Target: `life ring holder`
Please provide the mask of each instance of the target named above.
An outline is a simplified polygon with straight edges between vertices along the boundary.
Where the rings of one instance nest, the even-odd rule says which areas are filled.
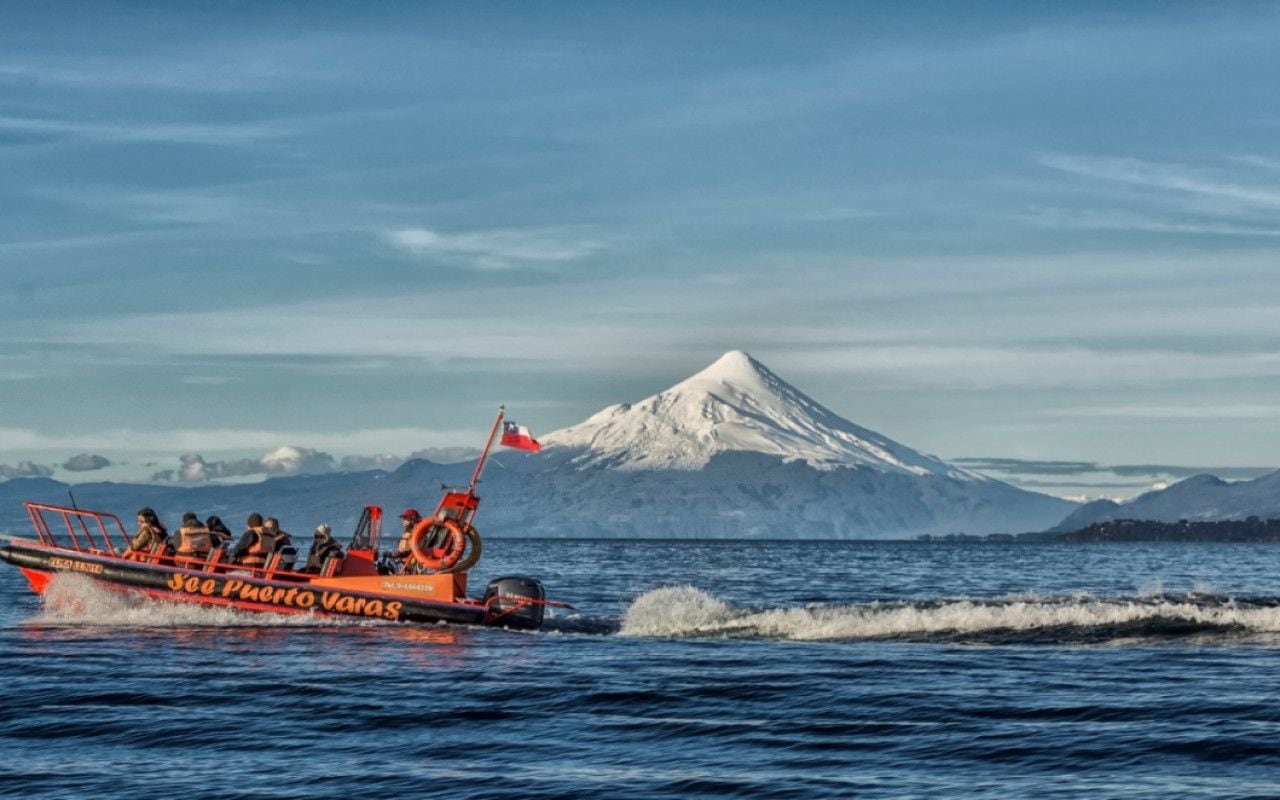
[[[423,569],[435,572],[445,572],[452,571],[462,558],[467,545],[467,536],[462,524],[453,519],[436,520],[432,517],[420,521],[413,529],[411,535],[411,552],[413,557]],[[433,548],[428,545],[437,527],[445,528],[450,537],[443,548]]]

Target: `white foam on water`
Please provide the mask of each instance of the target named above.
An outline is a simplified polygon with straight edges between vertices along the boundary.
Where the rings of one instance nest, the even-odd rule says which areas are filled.
[[[42,610],[32,621],[37,624],[114,627],[244,627],[289,626],[301,627],[342,624],[340,620],[319,617],[309,614],[273,614],[240,611],[229,607],[180,602],[168,602],[150,598],[137,591],[120,591],[111,589],[86,576],[61,572],[53,577],[42,597]]]
[[[696,588],[686,586],[655,589],[637,598],[624,615],[619,635],[651,637],[757,637],[801,641],[843,640],[939,634],[978,634],[997,631],[1034,631],[1044,629],[1087,629],[1155,624],[1186,624],[1199,628],[1238,628],[1258,633],[1280,633],[1280,607],[1241,605],[1227,599],[1213,605],[1172,599],[1073,597],[972,599],[777,608],[758,610],[737,609]]]
[[[690,586],[677,586],[654,589],[638,597],[625,612],[619,633],[628,636],[650,636],[654,637],[687,635],[715,629],[728,623],[733,617],[734,613],[730,606],[705,592]]]

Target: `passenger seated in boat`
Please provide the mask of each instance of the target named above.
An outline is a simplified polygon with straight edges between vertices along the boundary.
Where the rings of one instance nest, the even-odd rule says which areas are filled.
[[[218,516],[210,516],[206,521],[206,526],[209,530],[211,539],[211,545],[212,549],[221,549],[226,547],[230,542],[233,535]]]
[[[180,558],[203,560],[207,558],[212,546],[212,541],[209,528],[200,521],[194,512],[187,512],[183,518],[182,524],[177,533],[177,541],[175,555]]]
[[[143,507],[137,512],[138,530],[129,545],[124,557],[143,558],[158,544],[166,544],[168,536],[167,528],[160,521],[155,511],[149,507]]]
[[[265,519],[264,526],[265,530],[274,538],[274,551],[281,554],[277,567],[283,570],[292,570],[297,559],[297,551],[292,542],[291,534],[280,529],[278,519],[272,517]]]
[[[268,558],[273,551],[275,542],[274,538],[265,528],[262,516],[257,513],[251,513],[247,519],[245,531],[232,554],[233,563],[246,567],[257,568],[264,566]]]
[[[330,526],[326,524],[321,524],[315,529],[314,540],[309,551],[306,563],[302,571],[311,574],[320,574],[327,559],[331,557],[343,558],[342,546],[333,538]]]
[[[402,571],[408,572],[412,570],[415,563],[412,556],[412,535],[414,528],[421,522],[421,516],[415,508],[406,508],[400,516],[403,527],[403,533],[398,542],[396,550],[389,554],[391,558],[400,562],[402,566]]]

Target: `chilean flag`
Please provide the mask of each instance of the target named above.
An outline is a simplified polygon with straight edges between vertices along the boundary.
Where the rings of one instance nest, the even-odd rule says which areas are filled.
[[[526,451],[537,451],[542,447],[532,436],[528,428],[513,422],[504,422],[500,445]]]

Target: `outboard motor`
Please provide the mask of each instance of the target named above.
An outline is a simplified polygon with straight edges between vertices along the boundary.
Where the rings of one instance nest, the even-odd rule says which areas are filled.
[[[488,585],[484,597],[487,613],[484,624],[531,630],[537,629],[543,624],[545,592],[541,582],[528,577],[510,576],[492,580]]]

